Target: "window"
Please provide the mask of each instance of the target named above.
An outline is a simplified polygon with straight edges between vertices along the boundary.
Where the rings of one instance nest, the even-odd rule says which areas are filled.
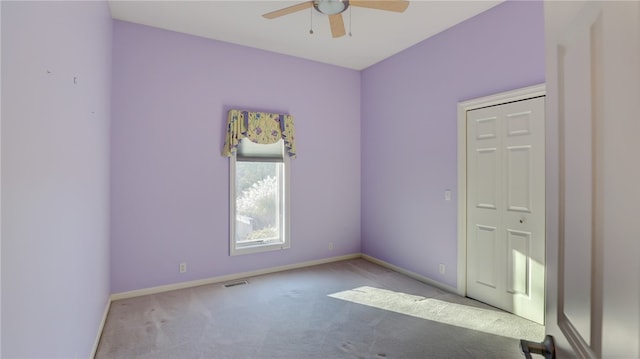
[[[288,156],[284,156],[284,144],[282,140],[272,144],[256,144],[243,137],[239,144],[236,153],[232,155],[230,163],[230,216],[231,220],[230,255],[246,254],[272,250],[290,248],[289,229],[289,169]]]

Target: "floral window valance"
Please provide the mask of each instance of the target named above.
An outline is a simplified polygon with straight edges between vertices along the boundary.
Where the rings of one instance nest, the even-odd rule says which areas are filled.
[[[236,110],[229,110],[228,115],[226,141],[221,155],[229,157],[235,152],[242,138],[246,138],[255,143],[262,144],[271,144],[283,139],[286,151],[291,158],[296,158],[296,153],[293,116],[289,115],[276,114],[261,112],[255,112]]]

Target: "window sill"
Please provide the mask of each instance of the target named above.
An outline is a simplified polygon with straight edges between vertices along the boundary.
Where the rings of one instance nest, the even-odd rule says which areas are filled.
[[[264,244],[244,246],[237,248],[232,248],[230,252],[231,257],[232,256],[250,254],[279,250],[283,250],[291,247],[285,244],[287,243],[278,242],[280,243]]]

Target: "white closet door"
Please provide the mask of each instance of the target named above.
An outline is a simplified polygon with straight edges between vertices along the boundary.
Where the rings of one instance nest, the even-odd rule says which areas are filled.
[[[539,323],[544,323],[545,208],[544,121],[544,96],[532,99],[468,111],[467,118],[467,295],[471,297]]]

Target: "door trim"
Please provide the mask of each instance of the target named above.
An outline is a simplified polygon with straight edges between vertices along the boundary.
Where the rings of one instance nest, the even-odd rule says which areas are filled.
[[[458,168],[458,196],[457,225],[458,229],[457,250],[457,293],[462,296],[466,296],[466,275],[467,255],[466,251],[467,245],[466,227],[467,217],[466,213],[467,197],[467,126],[466,115],[467,111],[538,97],[546,95],[546,87],[544,83],[532,86],[457,103],[457,123],[458,133],[457,148],[458,154],[457,158]]]

